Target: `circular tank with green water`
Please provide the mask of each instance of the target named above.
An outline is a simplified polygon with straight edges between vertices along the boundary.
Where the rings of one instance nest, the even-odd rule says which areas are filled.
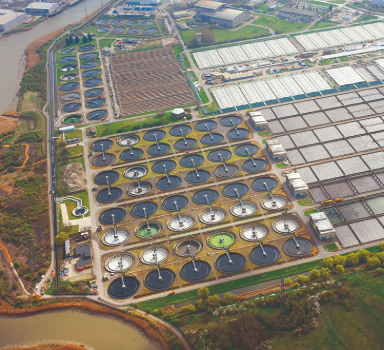
[[[67,124],[72,124],[77,123],[81,121],[81,116],[79,115],[75,115],[67,117],[64,119],[64,123]]]
[[[208,239],[208,245],[213,248],[216,249],[223,249],[231,247],[235,242],[237,237],[233,234],[229,232],[220,232],[218,233],[213,233]]]
[[[160,223],[152,221],[147,222],[149,223],[143,223],[138,226],[135,232],[136,236],[140,238],[147,239],[149,239],[158,235],[162,232],[162,226]]]

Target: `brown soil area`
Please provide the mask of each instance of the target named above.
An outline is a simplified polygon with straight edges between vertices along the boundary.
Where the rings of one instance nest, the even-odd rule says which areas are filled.
[[[39,345],[28,346],[5,348],[5,350],[82,350],[86,349],[86,347],[82,345],[67,344],[63,345],[55,344],[37,344]]]
[[[3,113],[4,116],[15,117],[19,117],[20,115],[21,114],[16,111],[12,110],[11,111],[7,111]]]
[[[4,116],[0,116],[0,134],[2,133],[6,133],[13,130],[18,126],[18,122],[15,120]]]
[[[62,180],[69,190],[72,189],[85,189],[85,173],[81,163],[77,162],[76,162],[65,165],[63,168]]]
[[[259,296],[257,295],[262,295],[278,291],[280,290],[280,285],[276,285],[274,286],[268,287],[264,289],[253,291],[241,294],[237,296],[236,297],[237,300],[246,300],[252,297]]]
[[[4,183],[0,183],[0,198],[5,198],[22,194],[24,192],[19,189],[14,187],[11,183],[7,182],[2,182]]]

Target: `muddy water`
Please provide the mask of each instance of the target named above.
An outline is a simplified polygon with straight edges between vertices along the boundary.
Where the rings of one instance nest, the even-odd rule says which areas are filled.
[[[86,13],[90,14],[110,0],[99,1],[101,0],[85,0],[49,19],[44,22],[39,24],[30,31],[16,34],[0,39],[0,114],[9,108],[18,90],[18,78],[23,70],[23,64],[20,64],[20,60],[28,44],[38,38],[65,26],[78,21],[85,17]]]
[[[30,343],[42,343],[59,342],[84,344],[86,346],[95,350],[105,350],[109,349],[118,350],[153,350],[159,349],[160,345],[151,344],[138,330],[116,320],[78,313],[65,311],[61,312],[43,313],[26,317],[0,317],[0,348],[8,347]]]

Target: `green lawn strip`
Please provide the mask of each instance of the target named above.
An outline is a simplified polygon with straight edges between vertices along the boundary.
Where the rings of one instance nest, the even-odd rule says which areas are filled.
[[[315,202],[310,198],[306,198],[299,200],[296,202],[300,205],[305,206],[311,205]]]
[[[177,58],[178,58],[179,55],[184,51],[181,45],[177,44],[179,45],[175,45],[173,48],[174,53]]]
[[[209,113],[215,112],[219,110],[219,107],[215,99],[212,94],[211,92],[211,96],[213,100],[210,104],[205,106],[206,112]]]
[[[329,3],[336,4],[343,4],[347,2],[344,0],[328,0]]]
[[[322,23],[317,23],[310,28],[310,31],[317,29],[321,29],[325,28],[334,27],[337,25],[332,23],[326,22],[320,22]]]
[[[378,16],[370,15],[362,15],[362,16],[358,18],[358,19],[353,22],[354,23],[364,22],[373,20],[377,20],[378,18]]]
[[[82,138],[82,130],[80,129],[74,129],[76,130],[64,133],[65,139],[66,140],[79,137],[81,142]]]
[[[191,67],[191,65],[187,56],[184,55],[183,58],[183,62],[186,69],[187,67],[187,69]]]
[[[102,37],[106,34],[108,33],[101,33],[97,32],[98,26],[90,26],[83,30],[84,32],[84,33],[90,34],[89,33],[95,34],[98,37]]]
[[[309,209],[305,211],[304,214],[305,216],[309,216],[311,214],[320,212],[316,209]]]
[[[209,99],[204,89],[200,85],[200,91],[198,91],[199,96],[203,104],[208,103],[209,101]]]
[[[100,38],[99,43],[101,49],[105,47],[111,48],[113,43],[116,40],[114,39],[101,39]]]
[[[84,156],[84,150],[83,146],[79,145],[74,146],[68,147],[68,148],[70,152],[69,156],[70,158]]]
[[[258,132],[258,135],[261,136],[265,136],[270,135],[270,131],[264,131],[262,132]]]
[[[257,19],[252,22],[254,24],[268,27],[270,28],[277,34],[287,33],[301,31],[308,27],[310,23],[295,23],[289,22],[284,19],[279,19],[275,17],[260,15],[259,15]]]
[[[338,248],[336,244],[334,243],[330,243],[332,244],[324,245],[324,248],[328,251],[334,251],[338,250]]]
[[[42,132],[41,133],[44,139],[45,138],[45,134],[46,122],[44,116],[39,113],[40,112],[34,111],[24,111],[26,112],[21,112],[19,119],[21,121],[17,130],[20,133],[38,132]],[[27,124],[28,124],[30,120],[34,120],[34,126],[33,130],[30,129]],[[39,97],[37,96],[33,98],[39,99]]]
[[[77,193],[71,194],[71,197],[74,197],[82,200],[82,205],[87,207],[89,209],[89,205],[88,192],[86,191],[85,191]],[[66,204],[67,208],[68,216],[70,220],[75,220],[80,218],[82,217],[76,217],[72,215],[72,211],[76,208],[77,204],[73,201],[69,200],[65,200],[64,203]],[[84,216],[86,217],[90,216],[90,210],[87,211],[89,212]]]
[[[283,164],[285,163],[278,163],[275,165],[279,168],[283,168],[287,166]],[[267,140],[263,140],[264,145],[266,142],[265,141]]]

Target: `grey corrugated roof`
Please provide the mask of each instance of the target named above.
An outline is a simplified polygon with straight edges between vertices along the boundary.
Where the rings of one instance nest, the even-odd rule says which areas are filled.
[[[195,7],[199,7],[212,9],[216,10],[217,9],[224,4],[220,2],[205,0],[203,0],[198,2],[195,5]]]
[[[218,11],[213,14],[210,15],[211,17],[216,18],[229,20],[233,20],[234,19],[243,13],[244,11],[237,10],[233,9],[224,8],[224,9]]]

